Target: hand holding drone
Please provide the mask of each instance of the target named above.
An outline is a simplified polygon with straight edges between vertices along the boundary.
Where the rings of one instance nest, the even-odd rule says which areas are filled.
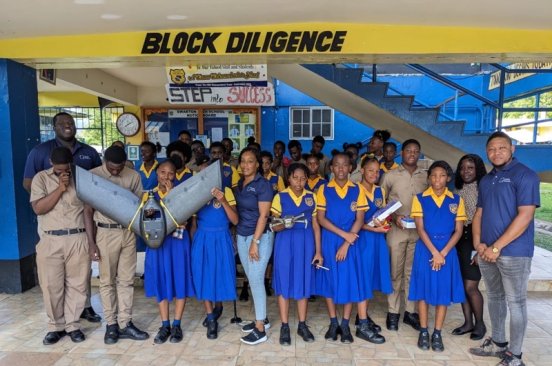
[[[270,217],[269,229],[273,232],[276,226],[283,225],[285,229],[289,229],[293,227],[297,223],[304,223],[306,229],[309,222],[304,218],[304,213],[301,214],[296,216],[289,215],[282,217]]]

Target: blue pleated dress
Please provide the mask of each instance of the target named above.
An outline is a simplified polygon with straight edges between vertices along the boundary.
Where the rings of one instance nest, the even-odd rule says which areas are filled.
[[[344,304],[362,301],[367,298],[364,290],[360,246],[358,240],[355,245],[351,245],[344,261],[336,262],[335,256],[344,241],[341,237],[323,228],[321,234],[322,253],[324,260],[324,266],[329,268],[329,272],[321,269],[316,270],[315,283],[315,294],[332,299],[335,304]],[[345,231],[350,231],[355,221],[357,210],[367,210],[366,199],[359,186],[349,181],[342,190],[333,179],[327,184],[320,187],[317,193],[318,210],[325,210],[325,217],[338,227]],[[338,190],[345,192],[343,198],[339,195]]]
[[[169,234],[165,239],[160,247],[155,249],[147,247],[145,258],[145,295],[148,297],[156,297],[158,303],[164,300],[172,301],[174,299],[184,299],[195,295],[192,279],[190,252],[190,241],[188,232],[184,229],[178,229],[173,233]],[[159,193],[154,191],[154,196],[158,201],[160,198]]]
[[[193,279],[197,300],[220,301],[230,301],[236,299],[236,273],[234,253],[228,218],[222,206],[216,199],[212,199],[209,203],[197,212],[197,229],[194,235],[192,247],[192,269]],[[230,205],[236,205],[235,200],[230,188],[225,187],[225,196]]]
[[[422,300],[431,306],[448,305],[452,303],[461,303],[465,301],[465,295],[460,267],[457,254],[456,248],[452,248],[445,258],[445,263],[439,271],[432,271],[430,260],[434,257],[420,238],[416,243],[408,299],[412,301]],[[423,216],[424,229],[437,250],[442,250],[454,232],[456,222],[464,210],[459,210],[461,197],[446,190],[443,203],[439,207],[433,197],[431,188],[415,196],[420,204],[421,212],[415,212],[417,204],[413,203],[412,216]]]
[[[373,291],[379,291],[383,293],[388,294],[392,292],[390,261],[390,253],[383,233],[377,233],[365,230],[359,231],[359,242],[361,249],[365,290],[368,299],[373,298]],[[368,209],[365,215],[365,223],[369,223],[372,219],[376,211],[385,205],[385,200],[383,191],[381,187],[375,186],[373,192],[367,192],[366,189],[362,188],[366,196],[368,203]]]
[[[315,218],[316,202],[313,192],[304,190],[302,195],[298,197],[288,188],[276,195],[273,202],[272,211],[282,217],[290,215],[295,216],[302,214],[307,222],[306,228],[304,223],[297,223],[291,228],[276,233],[274,248],[274,259],[272,283],[276,296],[282,296],[286,299],[294,299],[298,300],[310,297],[313,293],[315,281],[315,267],[311,264],[316,251],[312,223]]]

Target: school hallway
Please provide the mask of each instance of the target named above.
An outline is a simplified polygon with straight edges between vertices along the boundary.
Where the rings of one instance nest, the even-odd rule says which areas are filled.
[[[451,336],[450,331],[464,322],[460,305],[454,305],[449,310],[443,331],[445,348],[443,353],[419,350],[416,345],[418,333],[401,322],[398,333],[385,330],[386,299],[379,294],[370,305],[371,316],[383,329],[382,333],[387,341],[382,345],[375,345],[356,338],[353,344],[347,345],[323,340],[329,322],[324,301],[320,299],[309,305],[308,325],[317,339],[314,343],[307,344],[296,336],[297,321],[294,311],[290,311],[292,346],[281,346],[278,341],[280,324],[275,296],[269,298],[268,312],[272,326],[268,333],[268,342],[254,346],[243,344],[239,339],[243,334],[238,326],[229,322],[233,315],[232,303],[225,303],[223,315],[219,321],[219,336],[217,340],[207,340],[205,328],[201,324],[204,317],[202,305],[194,299],[188,301],[182,323],[184,338],[182,343],[155,345],[152,340],[161,324],[155,300],[145,298],[142,287],[136,287],[133,321],[139,328],[150,332],[150,338],[146,341],[119,340],[117,344],[108,346],[103,343],[105,324],[101,325],[82,321],[83,330],[87,338],[85,342],[74,344],[67,336],[53,346],[44,346],[41,341],[46,333],[46,318],[40,288],[36,287],[31,290],[17,295],[0,294],[0,365],[38,365],[42,366],[81,365],[107,366],[112,365],[213,365],[217,366],[263,364],[286,365],[394,365],[401,366],[416,365],[479,366],[496,365],[500,359],[470,356],[467,348],[478,345],[481,341],[470,341],[469,335]],[[525,364],[539,366],[552,365],[552,348],[548,348],[552,341],[552,274],[552,258],[548,252],[536,247],[537,252],[533,265],[528,302],[529,322],[523,349]],[[238,315],[244,321],[254,319],[254,313],[251,299],[247,302],[238,302]],[[92,304],[101,315],[102,310],[97,287],[93,287]],[[489,327],[488,314],[484,314]],[[433,322],[430,318],[430,330]]]

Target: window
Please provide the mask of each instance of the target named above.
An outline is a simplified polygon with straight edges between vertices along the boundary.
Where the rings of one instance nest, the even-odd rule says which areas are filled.
[[[320,135],[327,139],[333,139],[333,109],[326,107],[290,107],[290,139],[306,139],[310,140],[315,136]]]
[[[124,107],[106,107],[102,108],[96,107],[39,107],[41,143],[42,142],[55,138],[55,134],[53,130],[53,116],[60,112],[67,112],[73,116],[77,130],[76,137],[78,140],[84,142],[101,151],[110,146],[113,141],[119,140],[124,141],[124,138],[118,131],[115,124],[118,116],[124,112]]]

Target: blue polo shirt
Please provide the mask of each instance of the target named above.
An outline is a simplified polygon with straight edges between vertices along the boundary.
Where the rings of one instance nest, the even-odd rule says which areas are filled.
[[[64,146],[56,139],[52,139],[38,145],[31,150],[27,158],[24,171],[24,178],[32,179],[38,172],[51,168],[50,160],[50,156],[53,149],[57,147]],[[73,155],[73,163],[78,166],[84,169],[89,170],[102,165],[101,159],[98,153],[95,149],[88,145],[77,141],[73,147],[72,151]]]
[[[515,157],[511,162],[499,170],[495,168],[480,181],[477,207],[482,208],[481,241],[490,246],[503,235],[507,228],[517,215],[519,206],[540,206],[539,177],[535,172],[519,162]],[[501,252],[501,256],[526,257],[532,257],[534,250],[534,224],[533,219],[528,227],[519,237],[503,248]]]
[[[237,227],[237,234],[243,236],[249,236],[254,234],[258,220],[260,216],[258,202],[272,202],[273,196],[272,188],[269,182],[261,175],[257,173],[253,180],[248,184],[244,186],[242,177],[239,181],[235,191],[235,195],[239,219]]]

